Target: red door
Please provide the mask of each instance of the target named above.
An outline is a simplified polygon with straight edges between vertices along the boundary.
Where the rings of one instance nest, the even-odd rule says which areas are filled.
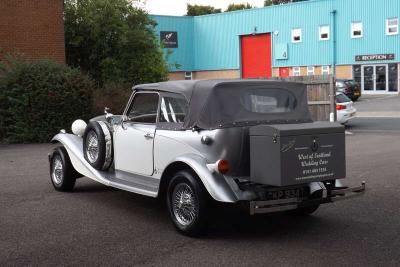
[[[242,78],[268,78],[272,76],[271,37],[271,33],[266,33],[268,34],[250,35],[241,37],[241,58]]]
[[[282,77],[288,77],[289,75],[289,68],[287,67],[283,67],[279,68],[279,76]]]

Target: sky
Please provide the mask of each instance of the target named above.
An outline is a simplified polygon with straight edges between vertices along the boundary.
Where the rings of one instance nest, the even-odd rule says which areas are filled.
[[[144,0],[143,6],[145,10],[147,10],[149,14],[166,15],[175,15],[180,16],[186,14],[186,8],[187,4],[208,5],[212,6],[216,8],[220,8],[224,11],[229,4],[233,3],[237,4],[241,3],[245,3],[247,2],[253,6],[259,7],[263,7],[264,0]]]

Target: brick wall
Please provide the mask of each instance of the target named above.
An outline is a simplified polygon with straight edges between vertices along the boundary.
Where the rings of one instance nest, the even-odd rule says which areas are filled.
[[[51,58],[65,64],[64,26],[63,21],[63,0],[0,0],[0,46],[3,56],[5,52],[22,52],[28,59],[47,58]]]
[[[219,70],[215,71],[198,71],[192,72],[192,79],[200,80],[203,79],[235,79],[240,78],[240,71],[238,70]],[[184,80],[185,78],[185,72],[170,72],[169,75],[168,79],[171,80]]]
[[[336,78],[339,79],[352,79],[352,65],[337,65],[336,68]]]

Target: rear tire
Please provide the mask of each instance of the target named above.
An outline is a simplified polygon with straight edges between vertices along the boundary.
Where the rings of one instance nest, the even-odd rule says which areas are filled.
[[[193,172],[186,170],[176,173],[169,183],[167,191],[167,203],[170,216],[173,223],[177,230],[181,233],[188,236],[198,236],[204,233],[207,225],[207,220],[209,212],[208,199],[207,193],[199,182],[196,176]]]
[[[290,211],[291,214],[303,216],[310,215],[316,211],[319,208],[320,204],[314,204],[314,205],[303,207],[298,208],[295,210]],[[312,200],[321,199],[322,197],[322,190],[318,190],[320,191],[316,191],[308,197],[308,200]]]
[[[295,210],[294,209],[294,214],[297,215],[303,216],[310,215],[313,213],[318,209],[320,205],[318,204],[316,205],[314,205],[306,207],[299,208]]]
[[[58,191],[68,192],[73,190],[75,183],[77,178],[81,176],[73,167],[68,154],[64,147],[58,147],[53,150],[50,159],[50,177],[54,188]]]

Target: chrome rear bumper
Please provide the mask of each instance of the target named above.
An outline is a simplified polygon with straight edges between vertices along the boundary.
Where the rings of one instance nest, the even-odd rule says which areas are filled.
[[[349,188],[334,189],[332,190],[323,189],[322,198],[309,200],[304,200],[297,198],[292,198],[275,200],[259,201],[250,201],[250,215],[268,213],[292,210],[303,207],[319,204],[331,203],[337,201],[344,200],[360,196],[364,194],[366,189],[365,182],[362,182],[361,186]]]

